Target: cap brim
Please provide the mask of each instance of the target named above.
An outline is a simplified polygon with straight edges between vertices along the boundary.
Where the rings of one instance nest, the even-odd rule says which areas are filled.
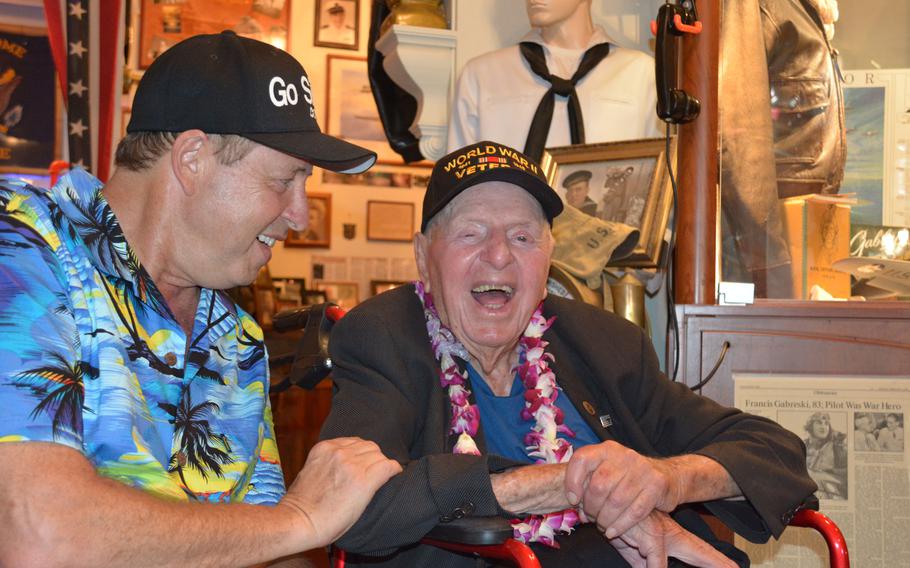
[[[335,172],[350,174],[355,174],[363,172],[370,168],[376,161],[377,157],[376,153],[367,149],[338,138],[316,131],[309,132],[261,133],[244,133],[243,136],[261,144],[307,161],[316,166]]]
[[[425,231],[430,220],[458,195],[473,186],[482,183],[493,181],[500,181],[509,183],[519,186],[532,195],[539,203],[549,223],[563,211],[563,202],[555,191],[545,182],[533,174],[514,168],[496,168],[479,175],[466,179],[451,189],[445,199],[439,202],[432,210],[425,213],[421,226],[421,232]]]

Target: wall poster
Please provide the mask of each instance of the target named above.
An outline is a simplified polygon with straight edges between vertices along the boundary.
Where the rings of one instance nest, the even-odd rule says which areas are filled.
[[[847,145],[847,159],[841,193],[856,192],[859,202],[850,213],[853,224],[910,227],[910,104],[910,69],[843,70]]]
[[[0,26],[0,171],[46,173],[52,161],[60,156],[59,139],[56,126],[59,111],[57,81],[46,29],[11,26]]]
[[[224,30],[232,30],[239,35],[269,43],[280,49],[286,50],[289,44],[288,37],[290,2],[286,0],[142,0],[141,12],[139,66],[144,70],[159,55],[176,43],[193,35],[219,33]]]

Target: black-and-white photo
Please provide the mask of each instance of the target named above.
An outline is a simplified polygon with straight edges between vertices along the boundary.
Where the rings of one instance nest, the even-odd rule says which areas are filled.
[[[903,452],[904,446],[903,413],[863,412],[856,412],[854,416],[854,447],[855,451],[876,452]]]
[[[316,8],[316,16],[315,45],[322,46],[356,50],[358,46],[358,32],[359,2],[355,0],[318,0]]]
[[[846,428],[847,412],[815,412],[807,417],[803,428],[807,454],[807,464],[808,472],[818,486],[817,495],[819,499],[844,500],[848,499],[848,462]]]
[[[642,219],[652,182],[656,161],[654,157],[633,159],[575,164],[564,167],[560,173],[563,177],[557,182],[557,189],[564,201],[588,214],[604,220],[623,223],[641,229]]]

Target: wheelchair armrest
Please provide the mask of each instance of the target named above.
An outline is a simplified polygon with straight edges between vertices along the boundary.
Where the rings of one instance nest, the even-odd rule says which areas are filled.
[[[425,537],[436,540],[459,544],[474,545],[482,546],[500,544],[513,537],[513,531],[509,521],[501,517],[490,516],[492,517],[467,517],[440,524],[433,528]]]
[[[512,538],[513,532],[510,522],[503,517],[468,517],[437,525],[422,539],[421,543],[456,552],[473,555],[477,557],[505,560],[520,568],[540,568],[539,562],[534,552],[526,545]],[[331,554],[334,568],[344,568],[347,555],[344,550],[333,547]]]
[[[532,549],[525,544],[513,538],[513,531],[509,521],[500,517],[468,517],[437,525],[420,542],[448,550],[473,555],[477,557],[490,558],[508,561],[519,568],[540,568],[539,561]]]

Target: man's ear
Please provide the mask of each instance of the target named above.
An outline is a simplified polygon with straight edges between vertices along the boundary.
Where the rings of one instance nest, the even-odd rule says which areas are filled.
[[[185,193],[190,194],[194,192],[205,171],[205,162],[209,155],[210,144],[207,135],[199,129],[184,131],[178,135],[171,148],[171,165],[174,175]]]
[[[430,281],[427,266],[427,258],[429,242],[428,238],[422,232],[416,232],[414,239],[414,246],[415,256],[418,272],[420,279],[424,284],[427,291],[430,291]]]

